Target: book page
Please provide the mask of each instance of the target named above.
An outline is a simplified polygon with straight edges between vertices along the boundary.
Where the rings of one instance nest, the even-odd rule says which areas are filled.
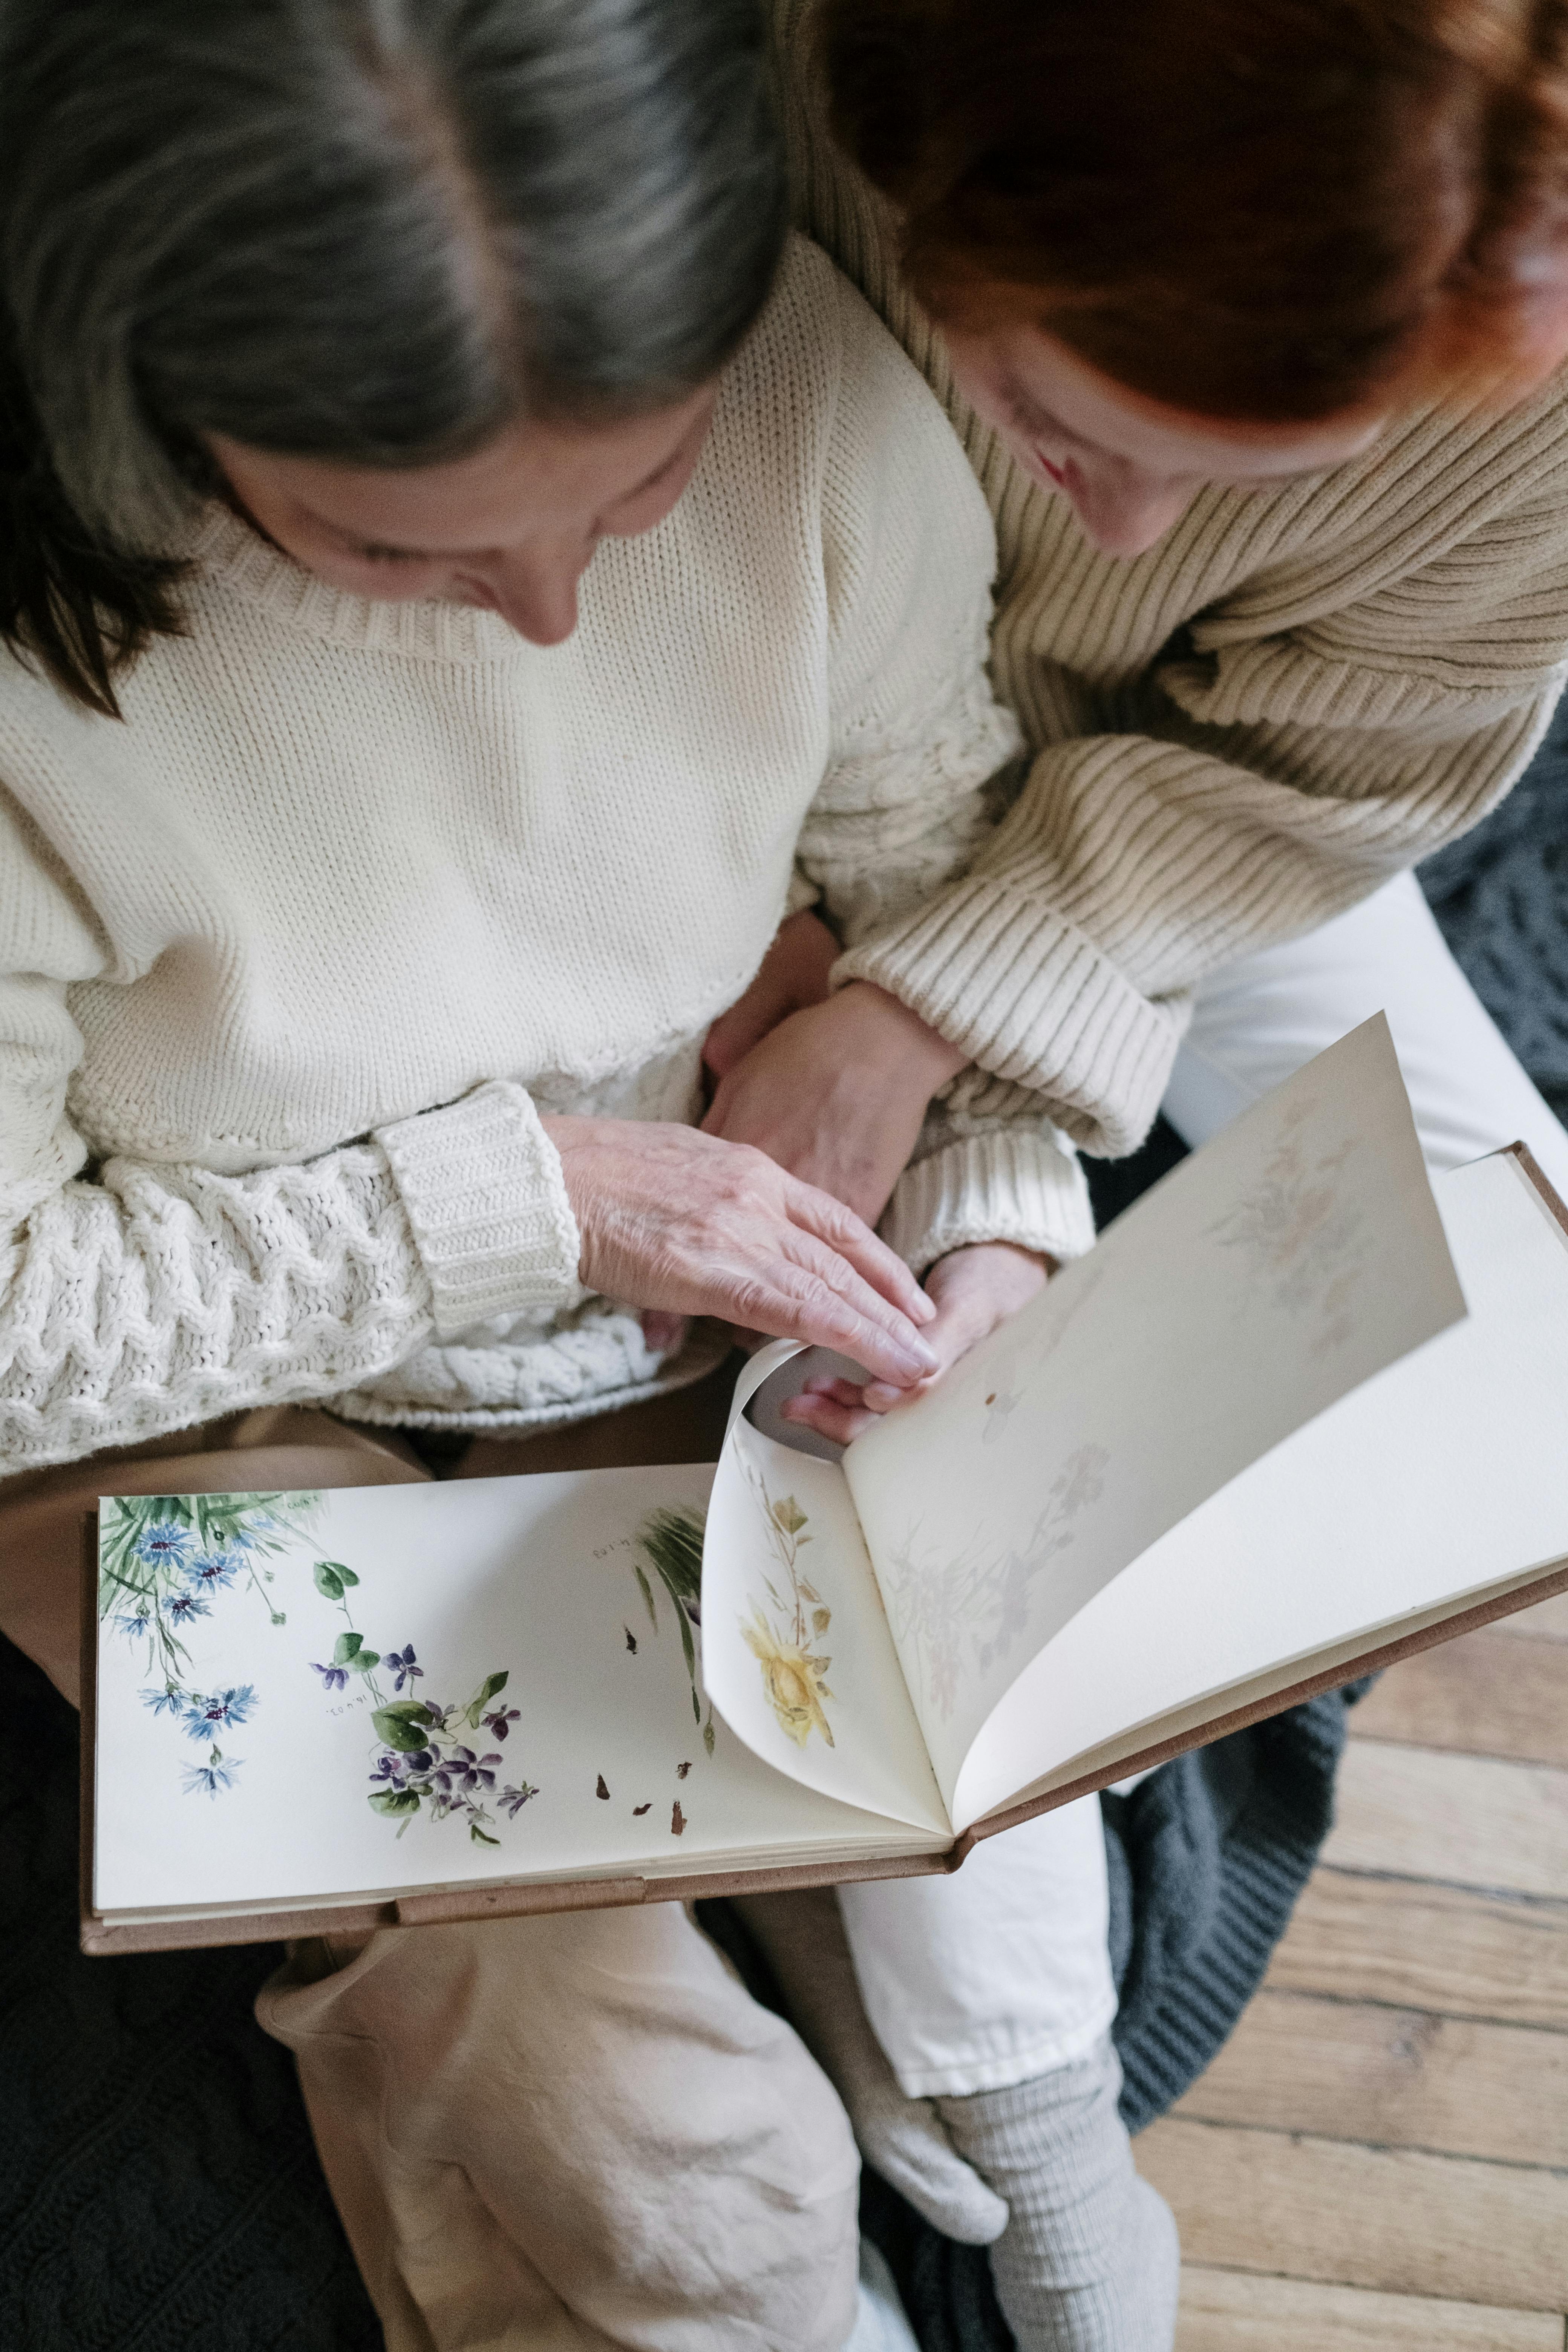
[[[1468,1317],[1332,1407],[1205,1503],[1096,1597],[1016,1683],[976,1745],[957,1794],[961,1827],[1115,1738],[1131,1755],[1141,1727],[1280,1667],[1274,1688],[1300,1678],[1324,1652],[1347,1660],[1433,1615],[1568,1556],[1568,1478],[1562,1468],[1568,1420],[1568,1241],[1513,1156],[1501,1153],[1435,1179],[1434,1190],[1469,1307]]]
[[[742,1417],[745,1405],[774,1371],[802,1350],[785,1341],[758,1350],[742,1375],[710,1503],[702,1576],[705,1677],[715,1708],[737,1735],[773,1769],[834,1798],[944,1835],[950,1830],[896,1653],[842,1467],[780,1444]]]
[[[893,1637],[944,1801],[952,1806],[960,1772],[980,1729],[1029,1661],[1133,1559],[1239,1472],[1338,1399],[1464,1316],[1464,1302],[1435,1206],[1385,1022],[1380,1015],[1338,1043],[1186,1160],[1121,1217],[1091,1253],[1056,1276],[1039,1298],[967,1357],[938,1389],[855,1442],[844,1465],[887,1607]]]
[[[712,1471],[700,1467],[618,1470],[293,1495],[106,1498],[101,1507],[94,1906],[108,1913],[316,1902],[492,1879],[684,1873],[706,1857],[784,1858],[835,1845],[870,1853],[921,1843],[918,1835],[783,1778],[759,1761],[717,1717],[701,1685],[698,1596],[702,1524]]]

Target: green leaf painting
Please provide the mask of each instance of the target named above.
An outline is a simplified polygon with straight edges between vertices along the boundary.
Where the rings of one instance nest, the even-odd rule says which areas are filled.
[[[701,1568],[706,1514],[690,1506],[670,1506],[649,1512],[637,1529],[637,1545],[671,1603],[688,1677],[693,1720],[700,1728],[707,1755],[714,1754],[715,1738],[710,1703],[704,1720],[697,1639],[700,1626]],[[642,1566],[634,1554],[633,1569],[652,1627],[659,1631],[654,1591]]]

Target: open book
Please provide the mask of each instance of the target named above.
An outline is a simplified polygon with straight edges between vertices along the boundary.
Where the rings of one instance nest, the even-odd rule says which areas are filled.
[[[1568,1232],[1562,1209],[1518,1146],[1428,1183],[1384,1021],[1357,1030],[1180,1166],[932,1391],[829,1460],[782,1442],[776,1406],[812,1360],[788,1345],[765,1349],[745,1370],[721,1464],[297,1494],[104,1498],[86,1589],[83,1945],[98,1951],[614,1903],[956,1866],[974,1839],[1400,1654],[1568,1585],[1568,1484],[1560,1468],[1568,1410]]]

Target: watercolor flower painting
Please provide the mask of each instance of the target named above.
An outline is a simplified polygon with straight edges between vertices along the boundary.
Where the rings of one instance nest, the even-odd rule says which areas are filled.
[[[288,1620],[275,1595],[276,1570],[268,1563],[289,1549],[321,1501],[317,1492],[295,1491],[205,1496],[123,1496],[106,1499],[100,1518],[99,1593],[100,1615],[121,1640],[145,1647],[145,1670],[151,1679],[140,1696],[153,1715],[167,1715],[190,1738],[208,1745],[205,1763],[183,1768],[184,1791],[216,1797],[233,1787],[241,1759],[225,1753],[220,1740],[250,1717],[259,1702],[254,1683],[237,1684],[216,1692],[200,1690],[194,1682],[188,1634],[200,1621],[210,1619],[221,1596],[244,1593],[265,1609],[269,1625],[280,1628]]]
[[[800,1570],[799,1553],[811,1540],[808,1517],[793,1495],[773,1499],[760,1472],[752,1471],[750,1480],[763,1513],[770,1549],[779,1570],[779,1582],[763,1573],[772,1612],[752,1597],[751,1622],[740,1621],[742,1638],[759,1662],[765,1696],[784,1733],[803,1749],[815,1729],[830,1748],[836,1744],[824,1703],[834,1696],[826,1680],[832,1658],[814,1650],[831,1624],[831,1611]]]
[[[398,1821],[398,1837],[421,1812],[432,1821],[464,1820],[472,1843],[498,1845],[491,1802],[512,1818],[540,1790],[525,1780],[500,1782],[500,1749],[481,1753],[468,1742],[483,1728],[504,1742],[521,1710],[493,1705],[509,1682],[509,1670],[491,1671],[467,1702],[448,1706],[410,1695],[426,1674],[412,1641],[382,1652],[369,1645],[353,1621],[353,1595],[361,1587],[360,1575],[342,1561],[318,1559],[310,1571],[315,1590],[344,1620],[329,1660],[308,1662],[321,1681],[323,1695],[344,1691],[357,1676],[373,1706],[371,1722],[377,1736],[366,1799],[374,1811]],[[392,1680],[392,1694],[384,1689],[382,1676]]]
[[[373,1784],[368,1801],[374,1811],[399,1821],[398,1836],[423,1810],[432,1821],[466,1820],[472,1843],[498,1845],[490,1802],[512,1818],[540,1790],[525,1780],[500,1782],[498,1777],[504,1760],[499,1750],[479,1754],[468,1739],[483,1726],[503,1740],[519,1710],[496,1710],[489,1706],[507,1685],[507,1670],[489,1673],[468,1702],[451,1706],[417,1699],[396,1700],[376,1710],[371,1719],[383,1746],[370,1777]]]
[[[1023,1543],[993,1550],[979,1538],[954,1557],[922,1549],[920,1527],[913,1527],[890,1559],[885,1582],[891,1629],[907,1677],[919,1688],[923,1705],[943,1721],[951,1719],[966,1674],[984,1676],[1026,1635],[1033,1588],[1050,1561],[1075,1541],[1075,1523],[1102,1497],[1109,1461],[1105,1448],[1088,1443],[1069,1453],[1048,1488],[1045,1503]]]

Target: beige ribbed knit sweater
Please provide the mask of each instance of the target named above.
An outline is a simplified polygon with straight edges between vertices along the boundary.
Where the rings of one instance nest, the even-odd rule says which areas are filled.
[[[1041,1089],[1063,1125],[1092,1151],[1120,1153],[1136,1145],[1157,1110],[1195,981],[1229,960],[1319,924],[1471,825],[1507,792],[1538,743],[1568,669],[1568,386],[1563,379],[1510,415],[1431,410],[1400,421],[1352,465],[1273,490],[1211,488],[1156,548],[1131,561],[1100,554],[1082,537],[1068,502],[1036,487],[953,392],[942,342],[898,278],[894,217],[831,144],[808,68],[809,0],[773,0],[800,219],[871,299],[948,407],[994,512],[1001,550],[992,676],[1037,755],[1021,797],[966,877],[841,966],[889,988],[986,1069]],[[977,1074],[959,1081],[955,1100],[1003,1100]]]
[[[0,660],[0,1472],[71,1457],[262,1402],[328,1398],[373,1421],[519,1426],[599,1412],[704,1368],[700,1355],[662,1367],[631,1313],[580,1291],[576,1227],[538,1110],[691,1119],[706,1024],[744,988],[785,908],[821,895],[848,940],[873,940],[958,873],[985,828],[981,791],[1018,741],[984,677],[994,540],[984,503],[935,401],[865,305],[813,247],[795,246],[762,325],[727,374],[702,463],[669,520],[641,540],[605,541],[584,580],[577,635],[544,651],[477,609],[373,603],[317,583],[222,510],[199,533],[186,637],[158,640],[125,681],[123,726],[85,713],[9,656]],[[998,1237],[1070,1255],[1092,1238],[1080,1171],[1035,1101],[1012,1121],[933,1113],[884,1228],[917,1269],[962,1243]]]

